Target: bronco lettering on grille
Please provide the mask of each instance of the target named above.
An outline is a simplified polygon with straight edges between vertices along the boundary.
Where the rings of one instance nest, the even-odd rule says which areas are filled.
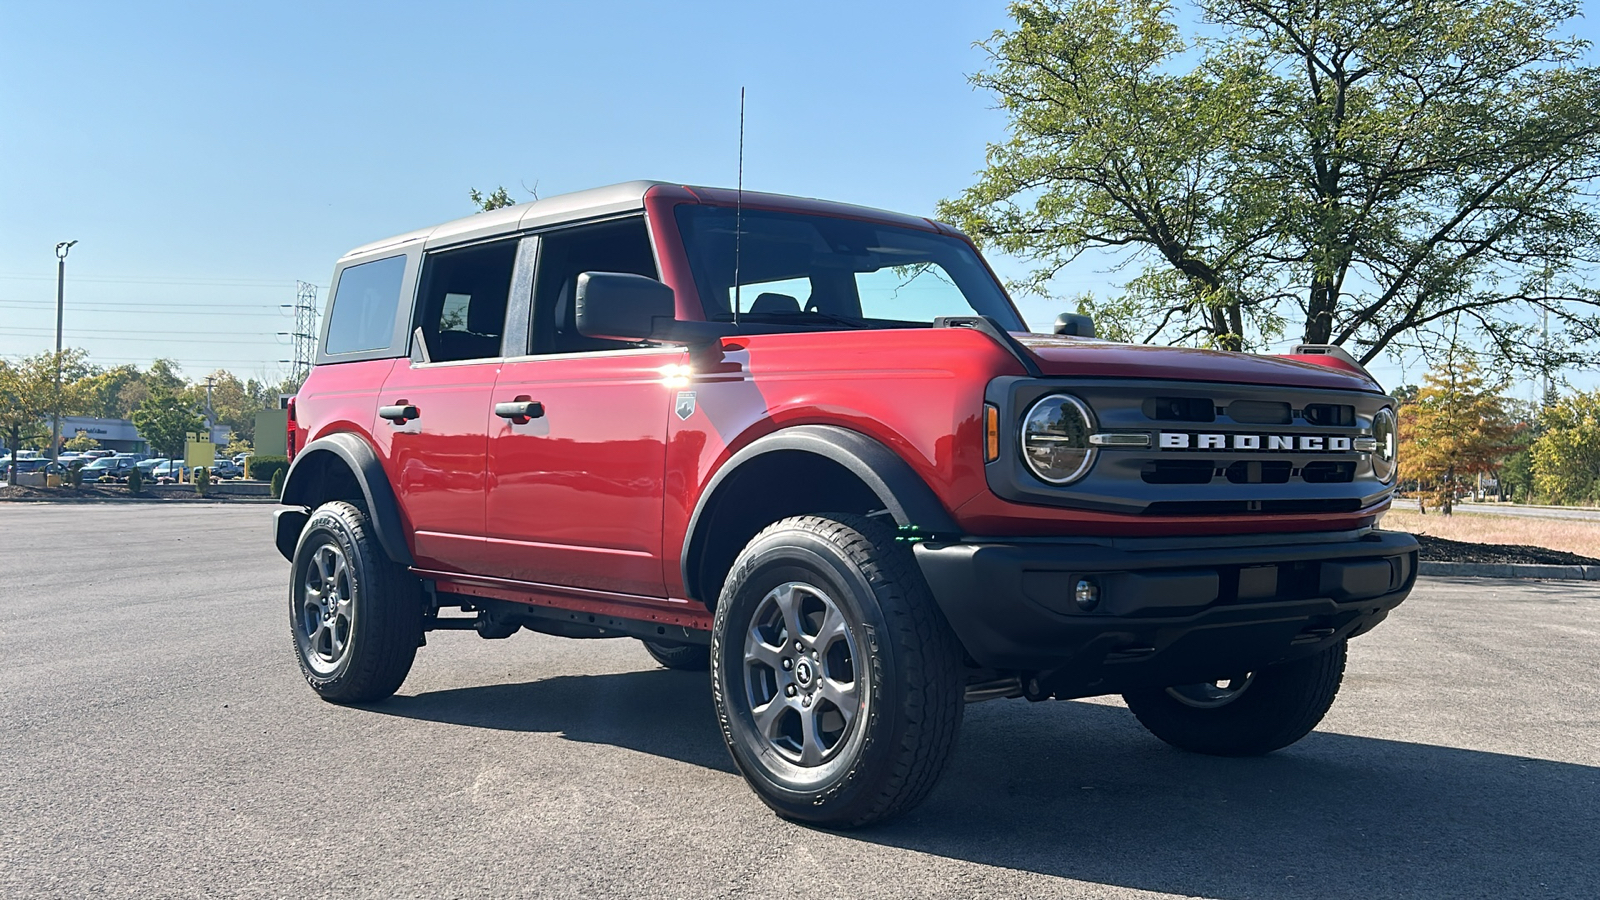
[[[1274,435],[1227,433],[1160,432],[1157,446],[1163,450],[1324,453],[1343,453],[1352,452],[1355,435]]]

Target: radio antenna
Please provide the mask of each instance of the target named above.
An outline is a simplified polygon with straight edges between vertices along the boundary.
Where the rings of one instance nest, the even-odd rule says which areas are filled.
[[[740,308],[742,304],[740,278],[740,270],[742,227],[742,172],[745,120],[745,87],[741,85],[738,148],[738,168],[736,194],[736,219],[734,273],[735,290],[733,318],[736,329],[738,327]]]

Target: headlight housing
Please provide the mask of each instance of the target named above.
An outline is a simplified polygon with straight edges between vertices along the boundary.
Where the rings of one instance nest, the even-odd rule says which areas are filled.
[[[1040,399],[1031,406],[1023,418],[1020,433],[1020,451],[1030,470],[1043,481],[1057,485],[1069,484],[1083,477],[1093,464],[1095,452],[1089,441],[1094,426],[1092,413],[1082,401],[1068,394],[1051,394]]]
[[[1385,407],[1374,414],[1372,422],[1372,432],[1376,445],[1371,457],[1374,474],[1381,482],[1388,483],[1394,478],[1397,468],[1397,428],[1395,414],[1391,408]]]

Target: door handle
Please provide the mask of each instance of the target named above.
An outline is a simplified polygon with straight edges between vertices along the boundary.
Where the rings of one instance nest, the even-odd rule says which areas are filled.
[[[545,413],[542,402],[520,399],[513,401],[497,403],[494,408],[495,415],[510,420],[516,424],[523,424],[532,419],[544,417]]]
[[[383,406],[379,408],[378,413],[379,417],[388,420],[397,425],[404,424],[408,421],[420,418],[420,412],[416,405],[403,404]]]

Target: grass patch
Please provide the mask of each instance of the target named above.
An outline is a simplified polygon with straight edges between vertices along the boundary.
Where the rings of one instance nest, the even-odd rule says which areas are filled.
[[[1600,522],[1490,515],[1477,513],[1463,513],[1448,517],[1435,513],[1424,516],[1409,510],[1392,510],[1383,518],[1382,527],[1386,529],[1428,535],[1452,541],[1472,543],[1534,546],[1592,557],[1600,556]]]

